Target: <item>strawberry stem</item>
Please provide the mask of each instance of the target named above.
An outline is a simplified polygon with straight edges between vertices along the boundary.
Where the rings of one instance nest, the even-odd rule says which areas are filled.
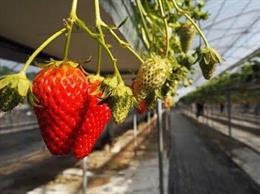
[[[100,75],[101,70],[102,56],[102,48],[100,44],[98,44],[98,56],[97,71],[97,75]]]
[[[73,0],[72,5],[71,12],[70,13],[70,17],[73,18],[75,17],[77,12],[77,8],[78,0]]]
[[[169,42],[170,38],[169,40],[170,36],[169,38],[168,24],[165,13],[163,7],[162,1],[160,0],[158,0],[159,8],[160,8],[161,16],[163,20],[165,29],[166,43],[166,50],[165,55],[166,59],[168,57],[169,49]]]
[[[104,42],[101,40],[100,35],[97,34],[92,32],[83,21],[76,17],[75,24],[80,28],[86,32],[91,38],[95,40],[104,48],[113,64],[116,74],[120,76],[121,77],[118,69],[116,65],[116,61],[117,61],[113,56],[111,51],[109,49],[108,45]]]
[[[40,52],[54,40],[65,32],[66,32],[66,28],[62,28],[62,29],[58,31],[51,36],[40,45],[33,53],[28,59],[23,67],[20,72],[21,73],[25,73],[29,67],[32,62]]]
[[[66,39],[64,53],[64,60],[67,60],[68,59],[68,55],[70,46],[71,38],[72,33],[74,24],[75,23],[75,19],[77,8],[77,6],[78,0],[73,0],[71,9],[70,16],[68,20],[68,22],[66,22],[67,33],[66,34]]]
[[[95,9],[96,23],[96,27],[98,32],[100,36],[100,40],[102,43],[102,44],[107,52],[112,62],[115,72],[115,73],[118,77],[120,80],[124,80],[122,78],[119,70],[116,63],[117,63],[117,61],[114,57],[112,53],[108,47],[104,38],[104,34],[102,30],[102,26],[103,22],[101,19],[99,3],[99,0],[95,0]]]
[[[100,40],[106,45],[103,32],[101,26],[101,18],[100,14],[99,1],[95,0],[95,11],[96,23],[96,27],[98,32],[100,36]],[[100,74],[101,64],[101,56],[102,58],[101,54],[102,50],[100,46],[99,45],[98,52],[98,75]],[[111,59],[113,64],[115,62],[112,57]]]
[[[175,0],[172,0],[173,3],[175,8],[177,11],[178,12],[185,16],[192,24],[196,29],[198,33],[199,33],[203,40],[206,47],[209,48],[210,48],[210,46],[207,39],[204,34],[200,28],[192,18],[183,10],[179,7]]]
[[[150,48],[151,39],[149,33],[148,29],[147,24],[144,17],[145,13],[144,15],[144,9],[140,0],[136,0],[136,4],[140,15],[143,28],[146,36],[148,40],[148,42],[146,41],[143,42],[148,45],[145,46],[148,48]]]
[[[67,32],[66,35],[66,39],[64,53],[64,61],[68,59],[69,47],[70,49],[71,36],[73,28],[73,24],[74,25],[72,21],[67,21],[70,23],[66,25]]]
[[[141,56],[136,53],[138,52],[135,52],[135,50],[133,48],[132,49],[130,45],[121,39],[119,37],[111,28],[106,25],[103,25],[104,27],[108,29],[108,30],[111,34],[117,41],[121,46],[128,49],[141,63],[144,63],[144,60],[140,57]]]

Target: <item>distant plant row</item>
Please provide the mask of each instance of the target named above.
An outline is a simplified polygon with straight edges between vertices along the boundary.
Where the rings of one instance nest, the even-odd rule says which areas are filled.
[[[232,102],[239,103],[256,103],[260,102],[260,53],[250,59],[244,63],[240,70],[234,73],[225,73],[211,80],[204,85],[200,87],[196,90],[183,97],[180,102],[187,104],[195,102],[208,103],[218,103],[225,102],[228,92],[231,94]]]

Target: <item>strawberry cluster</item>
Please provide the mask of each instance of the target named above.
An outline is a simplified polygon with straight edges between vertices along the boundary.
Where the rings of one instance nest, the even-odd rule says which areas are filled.
[[[98,96],[101,95],[98,89],[100,81],[96,80],[93,81],[93,77],[88,76],[86,77],[82,70],[76,67],[75,63],[69,62],[65,62],[58,65],[54,63],[40,71],[33,81],[32,91],[37,100],[37,104],[34,108],[41,131],[42,136],[50,152],[55,155],[66,155],[72,152],[76,158],[80,159],[88,155],[92,150],[97,140],[111,117],[111,110],[105,103],[99,104],[100,100]]]

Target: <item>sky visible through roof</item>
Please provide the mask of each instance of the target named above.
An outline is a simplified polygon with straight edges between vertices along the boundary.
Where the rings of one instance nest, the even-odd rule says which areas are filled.
[[[219,51],[225,60],[218,66],[215,72],[215,76],[229,70],[229,71],[236,67],[237,63],[242,59],[249,55],[258,49],[260,49],[260,0],[207,0],[205,9],[211,14],[208,20],[203,22],[200,24],[206,35],[211,45]],[[196,66],[195,74],[192,76],[194,80],[193,86],[188,87],[179,89],[179,97],[193,90],[198,86],[202,85],[206,80],[202,76],[200,70],[198,66]],[[194,42],[194,47],[200,44],[198,37]]]

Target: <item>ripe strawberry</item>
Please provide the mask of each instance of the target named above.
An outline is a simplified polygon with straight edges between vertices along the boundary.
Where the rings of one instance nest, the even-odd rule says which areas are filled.
[[[166,59],[162,59],[161,57],[157,56],[152,56],[152,57],[144,62],[139,69],[136,79],[134,80],[133,87],[133,92],[136,99],[138,103],[145,99],[150,93],[162,87],[162,86],[166,80],[167,76],[170,72],[171,70],[171,66],[168,60]]]
[[[110,119],[112,114],[107,104],[98,104],[100,100],[100,99],[95,96],[90,95],[92,96],[88,96],[88,105],[86,115],[83,122],[81,127],[78,132],[77,137],[76,137],[73,149],[74,155],[77,159],[80,159],[88,155],[92,150],[95,144],[102,132],[106,125]]]
[[[140,102],[137,108],[138,113],[143,114],[141,113],[145,113],[148,109],[147,105],[145,100],[144,100]]]
[[[34,108],[41,131],[42,136],[48,148],[52,154],[59,155],[65,155],[70,152],[75,140],[78,131],[83,121],[87,108],[87,101],[89,93],[89,86],[83,73],[79,68],[75,68],[75,64],[71,62],[69,63],[64,62],[63,64],[56,64],[54,63],[40,71],[33,81],[33,92],[38,101],[39,106],[35,106]]]
[[[51,153],[57,155],[64,155],[69,154],[72,150],[77,159],[83,158],[91,152],[102,131],[109,120],[111,116],[111,112],[106,104],[98,105],[99,100],[97,96],[101,96],[103,94],[97,91],[102,79],[103,78],[96,76],[90,76],[86,77],[80,69],[76,68],[77,64],[70,62],[65,62],[61,64],[57,63],[52,65],[44,69],[38,74],[33,82],[33,92],[38,101],[38,106],[34,107],[40,127],[43,139]]]

